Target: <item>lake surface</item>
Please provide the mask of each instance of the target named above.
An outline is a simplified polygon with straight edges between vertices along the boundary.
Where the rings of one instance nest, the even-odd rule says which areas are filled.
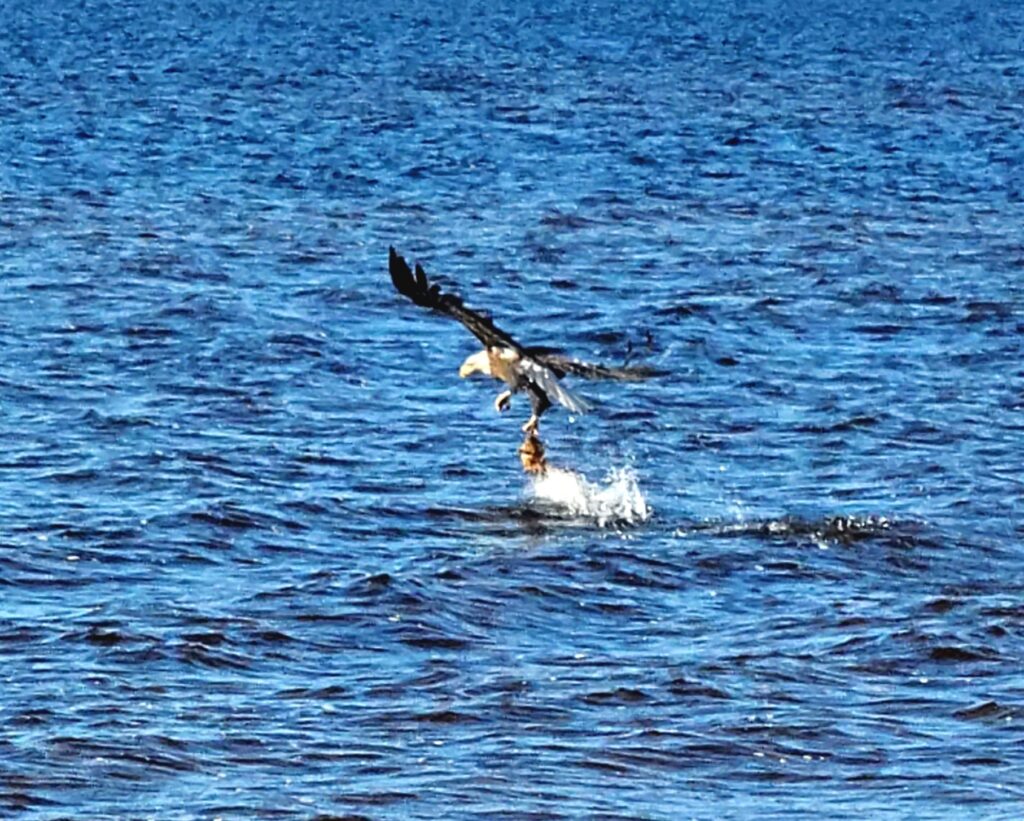
[[[258,3],[18,2],[5,6],[0,49],[0,817],[40,819],[389,818],[1020,818],[1024,804],[1024,238],[1024,13],[1018,3],[819,4],[814,14],[784,1],[621,8],[607,3]],[[531,482],[515,458],[529,403],[495,414],[496,382],[459,380],[456,368],[478,345],[460,325],[399,298],[386,275],[392,243],[526,344],[556,345],[588,361],[648,363],[668,373],[645,383],[571,383],[598,407],[580,418],[552,409],[541,430],[557,475]]]

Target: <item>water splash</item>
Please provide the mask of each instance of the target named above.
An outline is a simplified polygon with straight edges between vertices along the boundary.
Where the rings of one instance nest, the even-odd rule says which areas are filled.
[[[583,476],[573,471],[553,467],[532,479],[531,486],[533,497],[538,501],[563,509],[571,515],[596,519],[599,526],[603,527],[611,523],[635,524],[647,520],[652,513],[640,488],[634,471],[628,467],[610,469],[602,484],[592,483]]]

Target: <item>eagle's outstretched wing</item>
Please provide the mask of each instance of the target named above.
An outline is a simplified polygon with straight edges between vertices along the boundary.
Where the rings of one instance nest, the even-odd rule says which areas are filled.
[[[587,379],[607,379],[625,381],[639,381],[664,374],[653,366],[641,365],[609,366],[585,362],[565,355],[559,352],[548,349],[527,348],[526,353],[541,363],[560,377],[568,374]]]
[[[490,318],[465,306],[456,294],[442,293],[439,285],[430,283],[423,268],[417,263],[414,274],[405,259],[391,246],[389,254],[389,269],[392,280],[397,290],[418,305],[430,308],[446,314],[458,320],[480,340],[486,347],[504,347],[523,353],[522,347],[508,334],[497,327]]]

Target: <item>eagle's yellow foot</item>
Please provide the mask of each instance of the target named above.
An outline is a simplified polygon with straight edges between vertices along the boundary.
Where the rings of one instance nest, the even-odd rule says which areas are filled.
[[[522,427],[522,431],[530,435],[536,435],[539,424],[539,417],[536,415],[532,415],[528,421]]]
[[[510,405],[510,401],[512,393],[511,391],[504,391],[496,397],[494,404],[496,411],[500,413],[508,409]]]

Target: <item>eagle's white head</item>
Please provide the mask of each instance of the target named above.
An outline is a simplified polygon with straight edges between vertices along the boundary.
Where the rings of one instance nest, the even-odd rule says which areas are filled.
[[[459,370],[460,377],[465,378],[475,373],[481,373],[488,376],[492,375],[489,356],[487,350],[482,350],[470,356],[464,361]]]

